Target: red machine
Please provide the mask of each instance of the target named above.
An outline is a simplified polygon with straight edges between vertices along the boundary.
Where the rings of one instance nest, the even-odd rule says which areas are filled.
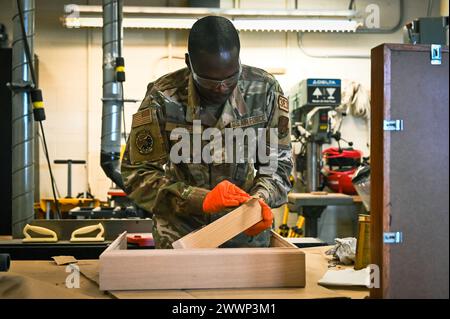
[[[351,195],[355,195],[357,193],[352,183],[352,178],[357,168],[361,165],[362,152],[351,148],[349,149],[341,149],[336,147],[332,147],[324,150],[322,153],[324,165],[322,172],[324,176],[326,185],[335,192]]]

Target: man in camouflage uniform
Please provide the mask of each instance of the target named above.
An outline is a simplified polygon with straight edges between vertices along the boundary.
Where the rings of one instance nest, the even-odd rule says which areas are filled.
[[[210,16],[198,20],[191,29],[186,60],[187,67],[164,76],[148,85],[146,95],[137,113],[133,115],[132,128],[123,158],[121,170],[128,196],[140,206],[153,214],[154,227],[153,232],[156,248],[172,248],[171,244],[176,240],[222,216],[247,200],[250,196],[259,197],[264,219],[253,227],[224,244],[223,247],[268,247],[270,238],[270,227],[274,218],[270,208],[278,207],[287,202],[287,194],[292,186],[289,180],[292,164],[289,125],[288,103],[278,83],[273,76],[260,69],[240,64],[239,55],[240,46],[237,32],[230,21],[222,17]],[[202,130],[213,127],[223,132],[230,128],[252,129],[277,128],[278,145],[264,145],[267,152],[272,148],[275,152],[277,161],[275,167],[257,160],[253,161],[246,159],[242,162],[215,161],[211,163],[193,161],[196,150],[192,148],[188,161],[175,164],[170,155],[171,149],[178,141],[171,139],[171,132],[178,128],[185,128],[191,137],[196,133],[192,124],[200,120]],[[248,138],[243,145],[236,145],[245,149],[257,142]],[[202,147],[209,141],[202,141]]]

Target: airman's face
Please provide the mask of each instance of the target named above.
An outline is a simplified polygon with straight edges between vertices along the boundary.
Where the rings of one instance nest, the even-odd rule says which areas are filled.
[[[213,54],[205,52],[201,52],[189,60],[189,56],[186,53],[186,62],[190,68],[193,75],[195,84],[201,100],[206,104],[224,104],[231,94],[236,86],[240,75],[240,67],[239,54],[237,48],[230,51],[223,51],[218,54]]]

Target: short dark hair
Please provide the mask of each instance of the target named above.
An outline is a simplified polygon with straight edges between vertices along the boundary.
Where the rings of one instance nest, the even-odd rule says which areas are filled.
[[[188,51],[191,56],[193,56],[202,51],[210,53],[219,53],[220,51],[237,49],[239,54],[240,48],[240,42],[238,32],[230,20],[220,16],[207,16],[200,19],[194,23],[189,34],[188,45]]]

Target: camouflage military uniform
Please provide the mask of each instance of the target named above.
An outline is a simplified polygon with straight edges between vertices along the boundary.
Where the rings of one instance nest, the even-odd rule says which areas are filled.
[[[250,194],[257,194],[263,197],[270,207],[279,207],[287,201],[287,193],[292,186],[289,180],[292,164],[289,125],[288,103],[278,83],[273,76],[263,70],[243,65],[241,77],[236,87],[222,109],[218,109],[218,119],[215,124],[209,123],[222,131],[226,128],[278,128],[277,165],[275,171],[264,171],[265,163],[247,161],[240,163],[183,163],[175,164],[169,159],[170,149],[177,141],[170,140],[170,132],[175,128],[185,128],[193,135],[193,121],[203,119],[202,124],[203,128],[208,127],[208,112],[204,113],[199,101],[190,72],[187,68],[166,75],[148,85],[146,96],[137,113],[133,115],[132,128],[123,158],[121,170],[128,196],[140,206],[153,214],[154,227],[153,232],[157,248],[171,248],[172,242],[222,216],[225,212],[214,214],[202,213],[202,202],[207,193],[220,182],[227,179]],[[246,246],[251,247],[269,246],[270,229],[254,237],[249,237],[242,233],[222,246],[226,247]]]

